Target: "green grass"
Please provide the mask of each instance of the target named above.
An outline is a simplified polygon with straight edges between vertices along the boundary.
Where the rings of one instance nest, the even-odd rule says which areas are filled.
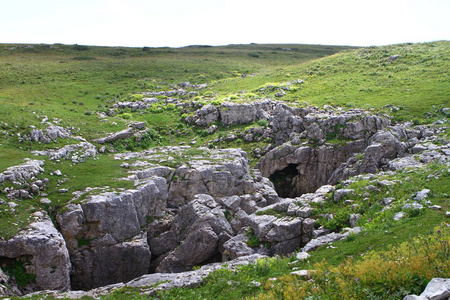
[[[222,101],[245,102],[274,96],[281,87],[290,87],[285,96],[278,98],[293,106],[326,105],[365,109],[390,115],[394,122],[412,121],[416,124],[426,124],[444,118],[442,107],[449,107],[450,84],[449,75],[450,41],[440,41],[420,44],[406,44],[361,48],[309,45],[232,45],[220,47],[195,46],[180,48],[124,48],[58,45],[33,45],[32,49],[18,45],[0,45],[0,172],[11,166],[19,164],[27,157],[45,160],[44,173],[38,177],[51,179],[45,191],[53,204],[42,205],[39,197],[19,201],[13,212],[7,203],[0,204],[0,237],[9,238],[28,225],[30,215],[37,210],[45,210],[52,216],[74,197],[71,193],[91,187],[114,189],[131,188],[133,183],[117,179],[127,176],[126,170],[108,153],[98,155],[98,160],[87,159],[85,163],[75,164],[67,160],[59,162],[33,156],[31,150],[52,149],[79,142],[71,139],[42,144],[26,141],[19,143],[19,137],[30,132],[32,125],[41,130],[47,127],[40,122],[46,117],[89,141],[125,129],[130,122],[145,122],[150,131],[143,140],[133,138],[106,145],[108,150],[135,151],[161,145],[189,144],[195,139],[195,147],[241,148],[248,153],[251,166],[257,162],[253,149],[266,147],[272,141],[246,142],[241,138],[231,141],[213,142],[232,133],[238,135],[253,126],[267,127],[267,122],[225,127],[219,123],[217,132],[210,135],[204,127],[188,126],[182,118],[194,110],[161,105],[162,101],[143,112],[124,110],[103,118],[97,114],[108,112],[117,101],[140,99],[136,92],[173,90],[176,83],[188,81],[194,84],[207,83],[208,87],[198,91],[196,110],[208,102],[218,106]],[[222,270],[214,273],[198,288],[179,288],[156,295],[159,299],[236,299],[272,296],[269,278],[291,273],[293,267],[310,269],[323,261],[325,269],[343,265],[350,258],[358,263],[371,251],[386,251],[419,235],[428,236],[435,227],[448,222],[443,212],[449,209],[448,169],[440,165],[433,164],[424,169],[402,171],[377,179],[399,180],[403,183],[364,195],[368,181],[359,181],[350,185],[356,192],[351,198],[358,207],[354,209],[332,201],[316,208],[315,214],[333,213],[337,216],[331,224],[322,218],[318,221],[337,230],[346,226],[350,212],[363,214],[358,224],[366,229],[364,233],[333,244],[337,248],[323,247],[314,252],[308,261],[294,263],[294,258],[270,258],[234,271]],[[392,217],[413,194],[422,188],[430,188],[432,204],[442,205],[442,212],[427,209],[422,212],[410,211],[407,218],[393,222]],[[208,155],[208,150],[192,148],[185,153],[163,153],[169,166],[174,167],[191,159]],[[137,289],[122,289],[103,298],[110,299],[148,298]],[[392,209],[382,212],[380,202],[385,197],[396,198]],[[327,135],[327,143],[338,144],[344,142],[337,132]],[[281,285],[294,295],[302,288],[300,283],[291,291],[291,281]],[[63,177],[49,176],[56,170],[61,170]],[[427,177],[431,174],[441,174],[438,179]],[[392,55],[400,55],[395,61],[388,61]],[[255,286],[252,281],[262,282],[262,287]],[[302,83],[286,84],[301,78]],[[193,100],[183,96],[180,100],[186,102]],[[4,193],[0,192],[0,199],[7,200]],[[69,193],[58,193],[64,187]],[[80,239],[82,246],[90,241]],[[11,184],[2,183],[0,190]],[[443,135],[448,139],[448,128]]]
[[[108,186],[108,189],[120,189],[133,187],[133,182],[125,180],[118,180],[118,178],[127,176],[126,170],[120,167],[121,162],[113,159],[113,157],[105,155],[100,155],[97,160],[90,158],[83,163],[74,164],[69,160],[64,160],[60,162],[52,161],[47,160],[44,165],[45,172],[38,175],[40,179],[48,178],[49,182],[44,191],[53,204],[41,204],[39,200],[43,197],[35,196],[30,199],[24,199],[20,201],[15,201],[17,205],[13,211],[9,208],[8,203],[0,204],[0,236],[6,239],[11,237],[30,223],[30,216],[34,211],[43,210],[48,212],[50,217],[54,217],[57,211],[70,201],[74,197],[73,192],[79,192],[83,191],[88,187],[94,188],[98,187],[102,188]],[[56,170],[60,170],[63,176],[49,175]],[[0,184],[1,189],[11,184],[5,182]],[[59,193],[59,189],[68,189],[68,193]]]

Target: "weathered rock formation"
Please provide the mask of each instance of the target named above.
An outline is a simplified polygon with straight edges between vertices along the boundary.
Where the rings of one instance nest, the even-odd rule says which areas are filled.
[[[308,146],[296,146],[289,143],[284,144],[270,151],[264,156],[261,159],[257,166],[263,176],[269,177],[274,184],[278,193],[283,197],[294,197],[299,196],[305,193],[313,192],[321,186],[328,183],[329,179],[338,167],[356,153],[363,151],[367,145],[366,140],[351,141],[343,146],[336,147],[332,146],[322,146],[318,147]]]
[[[135,189],[117,194],[113,192],[108,192],[97,195],[88,196],[81,204],[70,204],[66,207],[65,211],[57,216],[57,220],[68,247],[73,267],[72,278],[72,287],[76,289],[87,289],[134,278],[148,272],[151,256],[144,230],[148,218],[163,216],[168,196],[168,190],[166,180],[160,177],[153,177]]]
[[[264,259],[265,256],[256,254],[255,255],[243,256],[226,263],[213,263],[205,265],[196,270],[178,273],[156,273],[143,275],[128,282],[114,284],[86,291],[70,291],[61,293],[60,291],[48,291],[36,292],[29,295],[30,296],[52,297],[56,299],[79,299],[84,297],[97,298],[113,292],[118,289],[130,287],[133,288],[145,288],[146,292],[149,296],[154,295],[157,291],[180,287],[194,287],[202,283],[204,278],[214,271],[225,268],[231,270],[236,270],[238,266],[246,265],[250,263],[254,263],[257,259]]]
[[[129,176],[123,180],[134,181],[134,188],[127,190],[120,189],[98,193],[86,191],[84,195],[77,195],[57,213],[56,220],[61,235],[44,214],[38,214],[28,231],[23,231],[7,241],[0,241],[0,258],[24,261],[28,272],[36,275],[36,286],[28,289],[90,289],[120,282],[125,282],[144,275],[139,281],[153,282],[165,277],[172,281],[172,275],[145,275],[154,272],[168,273],[189,271],[194,266],[256,254],[261,255],[289,254],[301,248],[306,252],[327,243],[344,238],[351,232],[358,232],[358,214],[352,214],[348,223],[353,228],[341,233],[332,233],[324,227],[316,230],[312,204],[345,199],[353,190],[339,189],[332,200],[329,195],[335,189],[331,185],[355,175],[389,169],[393,170],[432,161],[449,161],[450,153],[448,146],[436,146],[432,142],[439,130],[426,127],[390,126],[388,119],[363,113],[359,110],[335,113],[313,109],[293,108],[277,101],[261,101],[248,104],[223,103],[220,107],[208,105],[199,110],[188,121],[200,126],[209,126],[218,120],[227,125],[251,123],[262,119],[267,121],[268,126],[251,127],[243,136],[246,141],[270,137],[275,145],[263,155],[256,169],[250,169],[247,154],[239,149],[210,150],[205,148],[175,147],[153,148],[145,151],[116,154],[115,159],[123,161],[122,166],[129,169]],[[29,183],[28,197],[38,194],[43,183],[35,177],[44,171],[41,161],[29,161],[25,164],[12,168],[0,174],[0,181]],[[85,142],[46,153],[55,160],[64,159],[80,162],[86,157],[97,155],[95,146]],[[105,142],[132,136],[146,125],[141,123],[96,142]],[[389,205],[390,199],[383,199],[383,205]],[[6,283],[7,278],[1,279],[0,284]],[[415,153],[420,161],[412,157]]]
[[[49,143],[58,139],[56,138],[66,138],[70,137],[70,132],[66,129],[60,126],[52,124],[53,123],[48,122],[48,126],[46,130],[36,129],[32,130],[29,136],[24,138],[37,142]]]
[[[15,181],[20,182],[24,182],[35,178],[38,174],[43,172],[45,170],[41,167],[44,165],[44,162],[39,160],[34,160],[26,159],[25,163],[21,164],[22,165],[14,166],[9,168],[5,171],[0,174],[0,182],[9,181],[13,182]]]
[[[24,287],[26,291],[51,289],[49,290],[68,290],[70,287],[70,272],[71,266],[65,240],[55,227],[46,213],[38,212],[31,215],[34,220],[28,227],[29,228],[20,232],[9,240],[0,240],[0,259],[7,265],[20,260],[26,268],[27,272],[36,276],[36,282],[35,286]]]
[[[138,133],[139,131],[145,127],[145,123],[141,122],[137,123],[133,123],[129,125],[129,127],[121,131],[114,133],[102,138],[94,139],[93,141],[97,143],[102,144],[115,141],[121,139],[126,139],[131,137]]]
[[[421,163],[428,163],[432,161],[445,162],[448,158],[447,152],[439,153],[441,148],[431,143],[439,138],[435,135],[446,129],[421,126],[417,126],[413,128],[406,124],[389,127],[379,131],[368,140],[368,145],[362,153],[360,158],[352,157],[338,167],[328,181],[331,184],[335,184],[351,176],[366,173],[374,173],[380,170],[394,170],[410,166],[415,166]],[[418,161],[410,155],[417,154],[423,151]],[[448,143],[445,140],[441,142]],[[447,151],[445,148],[441,151]]]
[[[51,150],[43,151],[32,151],[33,154],[38,155],[43,155],[48,156],[50,160],[58,160],[63,159],[70,160],[74,163],[84,162],[86,158],[93,157],[97,156],[97,147],[92,144],[88,142],[82,142],[78,144],[69,145],[65,146],[60,149]]]

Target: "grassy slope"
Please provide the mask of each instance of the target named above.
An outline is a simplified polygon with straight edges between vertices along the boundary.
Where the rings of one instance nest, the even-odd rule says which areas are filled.
[[[428,123],[442,117],[438,109],[449,105],[450,86],[448,77],[450,42],[435,42],[423,44],[408,44],[350,50],[343,48],[296,45],[233,45],[222,47],[189,47],[178,49],[161,48],[145,51],[141,49],[93,47],[83,51],[75,50],[70,46],[57,45],[57,50],[44,45],[35,45],[33,49],[4,50],[10,46],[0,47],[0,127],[16,134],[29,131],[30,124],[42,129],[40,122],[44,116],[62,119],[61,125],[80,128],[79,133],[88,139],[125,128],[127,122],[119,118],[108,118],[104,122],[94,114],[84,114],[88,110],[102,110],[110,101],[125,98],[129,93],[147,90],[170,90],[170,84],[185,81],[193,83],[211,83],[207,89],[200,91],[200,99],[206,100],[211,98],[230,99],[230,95],[239,95],[242,90],[254,93],[256,98],[274,95],[275,91],[263,92],[258,89],[269,82],[276,86],[293,79],[303,79],[304,83],[288,92],[282,99],[295,105],[336,105],[367,108],[391,114],[397,121],[412,120],[418,123]],[[384,251],[390,247],[420,234],[428,234],[433,227],[445,221],[442,212],[428,211],[423,214],[398,223],[388,222],[381,217],[364,236],[335,244],[338,249],[325,248],[316,252],[307,264],[299,264],[299,268],[311,268],[313,263],[326,258],[331,266],[343,263],[347,257],[359,257],[371,249]],[[248,286],[253,279],[265,283],[268,278],[288,273],[293,268],[287,264],[293,259],[278,259],[264,265],[244,268],[242,272],[224,272],[213,277],[200,289],[178,289],[160,296],[169,299],[195,299],[199,298],[240,299],[242,295],[257,295],[271,291]],[[92,173],[85,171],[86,167],[96,165],[96,185],[109,185],[122,187],[123,183],[112,180],[124,175],[115,162],[105,155],[96,161],[88,161],[86,166],[80,164],[74,168],[68,163],[46,163],[46,173],[60,168],[64,174],[70,174],[67,181],[58,187],[79,190],[91,185]],[[20,162],[25,157],[29,157],[31,148],[53,148],[73,141],[60,141],[47,145],[17,144],[17,138],[0,134],[0,170]],[[184,126],[187,141],[197,135],[196,129],[188,128],[179,121],[179,111],[166,114],[133,114],[132,120],[143,120],[156,129],[164,123],[173,126]],[[437,180],[426,180],[427,174],[419,174],[414,187],[426,187],[437,191],[432,197],[433,203],[448,209],[448,174]],[[1,215],[0,229],[4,237],[11,235],[19,226],[10,232],[12,221],[26,226],[26,216],[39,205],[36,200],[26,200],[17,216]],[[50,192],[50,198],[60,205],[68,201],[68,196],[59,196]],[[229,288],[228,280],[241,282],[226,295],[220,292]],[[164,143],[180,143],[180,139],[169,133]],[[109,298],[128,299],[129,295],[123,295],[119,292]],[[401,109],[396,112],[382,107],[393,104]],[[250,149],[256,145],[235,143],[231,146],[239,146]],[[391,55],[400,55],[396,61],[388,62]],[[56,188],[56,183],[51,178],[49,190]],[[403,187],[405,194],[412,193],[411,187]],[[81,56],[95,58],[87,60],[72,59]],[[314,60],[341,50],[345,52]],[[198,144],[207,143],[200,136]],[[221,128],[222,135],[231,129]],[[255,74],[243,78],[241,74]],[[291,48],[291,52],[282,49]]]
[[[450,49],[450,43],[445,41],[417,44],[405,44],[366,48],[340,53],[321,59],[305,63],[287,66],[265,76],[253,77],[222,83],[212,88],[229,92],[237,92],[243,89],[251,91],[268,82],[276,82],[280,83],[299,78],[305,81],[301,88],[287,94],[282,100],[318,105],[333,105],[374,109],[379,109],[385,105],[394,105],[402,109],[396,113],[396,120],[400,121],[413,120],[419,123],[429,122],[429,112],[434,113],[433,106],[438,107],[448,106],[450,91],[450,60],[448,56]],[[389,61],[390,56],[399,55],[395,61]]]
[[[0,53],[0,171],[23,162],[23,158],[32,157],[31,150],[51,149],[78,142],[70,139],[44,144],[26,141],[19,143],[18,136],[31,132],[31,126],[42,129],[46,128],[41,122],[46,116],[51,121],[57,121],[59,125],[73,129],[73,133],[78,134],[89,140],[124,129],[129,121],[145,121],[149,127],[156,128],[166,144],[176,144],[188,141],[198,135],[194,130],[180,123],[180,111],[140,114],[135,112],[130,120],[114,117],[100,118],[95,112],[104,110],[118,100],[126,99],[132,92],[172,90],[172,85],[186,80],[194,84],[209,83],[226,78],[240,78],[241,74],[248,74],[271,70],[277,67],[330,55],[349,47],[303,45],[251,45],[215,47],[155,48],[148,49],[138,48],[82,47],[63,45],[35,45],[31,48],[25,45],[1,45]],[[69,161],[44,163],[45,173],[39,177],[51,179],[46,192],[53,205],[42,207],[52,213],[69,200],[72,192],[95,186],[108,186],[112,188],[126,187],[126,182],[115,179],[124,175],[123,169],[108,155],[102,155],[98,161],[89,160],[84,164],[73,165]],[[38,198],[21,201],[13,215],[6,204],[1,205],[0,236],[6,238],[27,225],[30,212],[42,208]],[[64,182],[58,182],[58,178],[48,174],[58,168],[64,175]],[[180,125],[187,134],[179,137],[173,134],[173,129]],[[118,142],[114,146],[123,150],[129,148],[127,144]],[[69,189],[70,193],[61,194],[56,191],[63,188]],[[282,51],[286,47],[291,47],[293,51]],[[13,228],[11,222],[18,223]],[[2,183],[2,189],[8,184]]]
[[[73,46],[59,45],[35,45],[30,49],[24,46],[2,45],[0,49],[0,118],[0,129],[6,129],[14,134],[28,132],[30,124],[41,129],[40,121],[47,115],[51,121],[55,118],[62,119],[61,125],[71,127],[80,128],[79,134],[88,139],[125,128],[124,121],[115,119],[110,122],[102,122],[95,114],[87,116],[86,112],[104,109],[110,102],[124,97],[129,93],[150,90],[171,90],[170,84],[188,81],[194,84],[207,83],[222,79],[269,70],[278,67],[306,61],[341,51],[347,47],[321,46],[301,46],[293,51],[278,51],[284,47],[293,45],[254,45],[222,47],[187,47],[178,49],[162,48],[152,48],[145,51],[141,48],[90,47],[86,50],[75,50]],[[3,143],[0,170],[17,163],[17,159],[27,157],[28,153],[23,151],[14,139],[9,139],[9,143]],[[322,50],[316,52],[317,47]]]

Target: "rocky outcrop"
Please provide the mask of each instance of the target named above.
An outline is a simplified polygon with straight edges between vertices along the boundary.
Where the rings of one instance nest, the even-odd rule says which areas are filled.
[[[21,182],[25,182],[31,180],[44,171],[43,166],[44,162],[39,160],[35,160],[25,159],[25,163],[17,166],[10,167],[5,171],[0,174],[0,183],[5,181],[9,181],[14,182],[14,181]]]
[[[217,106],[207,105],[195,111],[193,115],[187,117],[186,122],[200,126],[209,126],[213,123],[220,121],[225,126],[241,124],[249,124],[261,120],[266,120],[269,126],[262,131],[259,135],[273,140],[276,147],[288,141],[293,141],[294,144],[298,144],[301,139],[312,139],[317,141],[321,146],[330,137],[340,137],[353,140],[362,139],[367,139],[377,131],[384,128],[390,124],[389,118],[371,115],[362,110],[355,110],[345,111],[330,109],[321,110],[314,108],[301,108],[289,106],[282,102],[266,99],[247,103],[240,103],[224,102]],[[247,135],[244,139],[252,141],[251,132],[246,132],[242,135]]]
[[[129,125],[129,127],[121,131],[113,133],[107,136],[102,138],[94,139],[93,141],[100,144],[103,144],[121,139],[126,139],[131,137],[138,133],[141,128],[142,130],[145,126],[145,123],[141,122],[139,123],[134,123]]]
[[[88,142],[82,142],[78,144],[74,144],[65,146],[60,149],[43,151],[33,151],[34,154],[39,155],[43,155],[48,156],[50,160],[70,159],[73,163],[77,163],[84,162],[86,158],[91,157],[95,157],[97,154],[97,147],[92,144]]]
[[[247,154],[239,149],[226,149],[218,151],[212,151],[205,153],[207,157],[200,159],[191,160],[176,169],[170,183],[168,206],[177,208],[187,204],[196,194],[207,194],[216,197],[223,197],[227,196],[249,194],[254,192],[253,180],[250,175]]]
[[[424,163],[428,163],[432,161],[443,163],[449,160],[448,141],[443,140],[439,142],[443,146],[437,146],[431,142],[437,139],[436,134],[446,129],[422,126],[410,127],[411,124],[403,124],[389,127],[384,130],[379,131],[368,140],[368,145],[361,154],[360,158],[352,157],[338,167],[329,179],[329,184],[335,184],[352,176],[365,173],[374,173],[380,170],[395,170],[407,167],[414,167],[419,166]],[[417,154],[417,159],[411,156]]]
[[[88,196],[81,204],[69,204],[62,213],[57,216],[57,220],[68,246],[73,266],[72,281],[72,287],[76,289],[87,289],[125,280],[129,280],[140,275],[147,273],[150,265],[151,254],[147,242],[147,238],[143,231],[149,218],[163,216],[168,196],[168,190],[166,180],[160,177],[154,177],[147,180],[135,189],[118,194],[111,192]]]
[[[24,138],[37,142],[49,143],[53,141],[53,142],[57,141],[57,138],[68,138],[71,136],[69,131],[66,129],[60,126],[55,125],[51,123],[48,123],[48,126],[46,130],[36,129],[32,130],[29,136]]]
[[[229,239],[233,233],[233,231],[218,203],[209,195],[196,195],[193,200],[181,208],[174,220],[170,230],[174,239],[173,250],[167,253],[161,261],[156,269],[157,272],[177,272],[189,270],[195,265],[200,265],[215,255],[219,254],[219,249],[225,241]],[[160,243],[167,243],[167,238],[162,236],[150,239],[150,244],[151,248],[156,247],[161,249]]]
[[[283,197],[295,197],[307,193],[313,192],[321,186],[327,184],[330,178],[337,168],[355,154],[364,150],[366,146],[366,142],[362,140],[347,143],[343,146],[321,146],[317,148],[310,146],[298,146],[287,143],[272,150],[262,157],[256,167],[260,170],[263,176],[268,177],[274,182],[277,192]]]
[[[44,167],[44,162],[40,160],[25,159],[24,163],[20,165],[10,167],[0,174],[0,183],[5,182],[9,182],[13,185],[6,187],[3,191],[9,199],[15,200],[16,199],[26,199],[30,198],[41,193],[39,192],[44,189],[48,179],[41,180],[37,178],[38,175],[44,172],[43,165]]]
[[[54,290],[68,290],[70,287],[70,274],[71,266],[68,252],[65,241],[62,236],[54,226],[49,217],[44,212],[37,212],[32,215],[33,221],[26,230],[21,231],[9,240],[0,240],[0,257],[11,262],[18,260],[22,262],[26,272],[35,275],[35,283],[25,287],[25,290],[43,290],[47,289]]]
[[[221,121],[224,126],[242,124],[248,124],[261,119],[271,120],[277,123],[276,127],[287,127],[282,124],[278,124],[285,122],[288,117],[296,116],[300,118],[306,115],[311,110],[307,109],[290,107],[282,102],[265,99],[248,103],[240,103],[224,102],[219,106],[207,105],[196,111],[193,115],[186,118],[186,122],[200,126],[208,126],[214,122]]]

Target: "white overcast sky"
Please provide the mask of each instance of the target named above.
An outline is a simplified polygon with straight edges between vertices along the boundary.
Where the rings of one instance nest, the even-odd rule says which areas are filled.
[[[191,45],[216,45],[262,43],[295,43],[363,46],[392,44],[407,42],[421,42],[441,40],[450,40],[450,0],[274,0],[270,1],[264,0],[0,0],[0,43],[54,43],[109,46],[158,47],[164,46],[177,47]]]

